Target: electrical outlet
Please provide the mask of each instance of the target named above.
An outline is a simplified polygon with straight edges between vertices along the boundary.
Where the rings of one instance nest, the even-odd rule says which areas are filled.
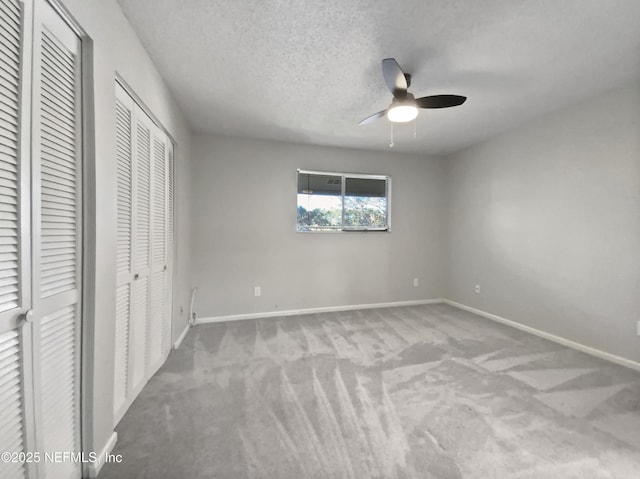
[[[261,295],[261,287],[259,286],[255,286],[254,289],[254,296],[256,297],[260,297]]]
[[[414,287],[418,287],[419,285],[419,278],[414,278],[413,281],[413,285]]]
[[[637,335],[640,336],[640,321],[638,321],[637,324]]]
[[[475,286],[475,292],[476,294],[480,294],[481,290],[480,286],[481,285],[477,284]]]

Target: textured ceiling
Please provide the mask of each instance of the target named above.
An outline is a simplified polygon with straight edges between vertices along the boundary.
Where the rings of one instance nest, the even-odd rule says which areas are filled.
[[[592,97],[617,85],[640,78],[640,0],[396,0],[181,0],[118,0],[123,9],[176,98],[194,130],[238,136],[371,149],[388,149],[390,126],[386,118],[373,125],[358,127],[357,121],[388,106],[392,97],[384,85],[380,63],[384,57],[395,57],[405,71],[413,75],[410,91],[417,96],[445,93],[468,95],[465,105],[447,110],[422,110],[417,121],[417,139],[413,139],[413,124],[395,127],[395,150],[435,154],[457,151],[545,113]]]

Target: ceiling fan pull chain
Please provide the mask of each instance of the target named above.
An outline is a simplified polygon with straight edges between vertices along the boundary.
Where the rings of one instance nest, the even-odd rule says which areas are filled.
[[[390,122],[390,140],[389,147],[392,148],[394,147],[394,123],[392,122]]]

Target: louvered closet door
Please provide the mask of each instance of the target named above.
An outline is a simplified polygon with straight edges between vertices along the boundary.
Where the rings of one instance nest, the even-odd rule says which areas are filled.
[[[148,362],[147,357],[149,327],[149,304],[151,249],[151,177],[152,153],[152,131],[154,127],[150,119],[136,107],[134,111],[133,146],[133,182],[134,186],[132,256],[133,281],[131,291],[131,337],[129,342],[130,364],[131,375],[129,386],[133,396],[137,395],[147,379]]]
[[[134,103],[130,96],[116,83],[116,151],[117,173],[117,251],[116,266],[117,270],[116,289],[116,320],[115,343],[114,388],[114,413],[118,419],[126,407],[129,393],[129,359],[132,280],[133,282],[132,257],[133,219],[133,205],[134,201],[133,188],[133,119]]]
[[[149,329],[147,358],[150,369],[149,374],[153,374],[160,366],[164,356],[164,337],[166,324],[167,288],[168,265],[167,258],[167,246],[168,170],[168,142],[165,134],[159,128],[153,127],[151,143],[152,148],[151,189],[152,196],[151,207],[151,255]]]
[[[171,319],[173,308],[173,292],[174,244],[174,187],[175,183],[174,172],[174,147],[171,141],[167,139],[167,179],[166,177],[167,193],[166,229],[165,233],[166,241],[166,259],[167,271],[166,276],[164,324],[163,335],[163,351],[167,356],[171,349]]]
[[[115,333],[116,347],[114,374],[114,414],[116,424],[150,377],[154,374],[164,361],[170,349],[171,289],[173,234],[173,182],[172,143],[168,137],[136,103],[123,87],[116,83],[116,129],[117,195],[117,236],[116,329]]]
[[[27,96],[20,93],[29,90],[24,73],[28,73],[29,58],[24,58],[22,17],[23,4],[15,0],[0,0],[0,452],[16,453],[34,450],[33,435],[33,393],[30,385],[32,380],[31,345],[31,325],[20,318],[30,307],[29,244],[29,170]],[[36,471],[32,464],[1,461],[0,466],[0,478],[26,478],[29,471],[34,478]]]
[[[38,449],[43,452],[69,451],[77,453],[81,450],[80,437],[80,325],[81,273],[81,134],[80,39],[46,2],[40,0],[36,5],[36,25],[41,25],[34,39],[34,80],[35,84],[33,142],[33,266],[35,347],[35,399]],[[57,463],[46,461],[41,464],[45,477],[53,479],[81,478],[81,463],[75,462]]]

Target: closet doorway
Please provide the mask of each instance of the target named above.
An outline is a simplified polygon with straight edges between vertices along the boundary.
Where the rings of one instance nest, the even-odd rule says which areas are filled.
[[[173,142],[161,125],[120,78],[116,83],[117,194],[116,323],[114,377],[114,416],[117,423],[149,379],[164,362],[170,350],[173,262],[173,205],[174,191]]]

